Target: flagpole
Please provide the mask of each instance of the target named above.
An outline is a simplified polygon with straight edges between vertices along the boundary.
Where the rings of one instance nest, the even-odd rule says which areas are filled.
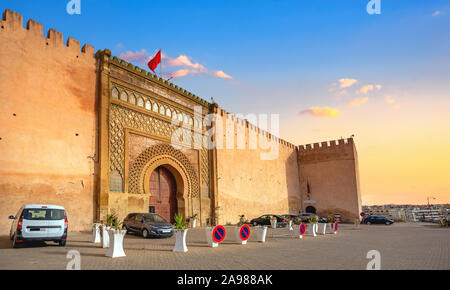
[[[161,54],[160,70],[160,76],[162,79],[162,56]],[[161,49],[162,51],[162,49],[160,47],[160,51],[162,55],[162,53]]]

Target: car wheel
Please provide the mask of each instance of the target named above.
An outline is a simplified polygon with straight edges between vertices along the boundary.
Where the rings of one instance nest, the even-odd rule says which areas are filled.
[[[391,223],[387,221],[385,224],[388,225],[392,224]]]
[[[372,223],[368,221],[366,224],[369,225]]]
[[[149,234],[147,229],[145,229],[142,231],[142,235],[144,238],[148,238]]]
[[[59,246],[65,246],[66,244],[66,240],[62,240],[58,242]]]
[[[257,226],[257,222],[253,222],[253,226]]]

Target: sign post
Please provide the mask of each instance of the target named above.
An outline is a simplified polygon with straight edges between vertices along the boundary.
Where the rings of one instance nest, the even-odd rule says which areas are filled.
[[[299,226],[299,238],[302,239],[304,234],[306,233],[306,225],[303,223],[302,222]]]
[[[244,244],[242,245],[247,244],[247,240],[249,239],[251,233],[250,228],[248,225],[243,225],[239,228],[238,229],[236,237],[239,244]]]
[[[226,235],[226,231],[224,227],[220,225],[218,225],[213,228],[206,228],[206,235],[207,241],[210,247],[217,247],[219,243],[223,241],[224,240]]]

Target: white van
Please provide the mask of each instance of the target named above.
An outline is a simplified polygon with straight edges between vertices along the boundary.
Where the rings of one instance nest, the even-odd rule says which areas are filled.
[[[22,207],[15,216],[11,216],[8,218],[14,220],[11,226],[10,234],[10,238],[13,242],[13,247],[15,248],[26,242],[39,241],[53,241],[59,243],[59,246],[65,246],[67,237],[68,221],[64,207],[55,205],[50,205],[30,204]]]

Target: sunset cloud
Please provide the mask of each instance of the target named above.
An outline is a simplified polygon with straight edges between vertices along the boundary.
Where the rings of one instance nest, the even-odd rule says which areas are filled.
[[[396,102],[394,98],[391,96],[386,94],[384,95],[385,97],[384,99],[387,104],[394,104]]]
[[[358,80],[356,79],[346,78],[342,78],[338,80],[340,84],[340,88],[345,88],[350,87],[355,84]]]
[[[307,114],[311,115],[315,117],[327,117],[331,118],[336,117],[339,113],[340,112],[336,109],[334,109],[327,107],[312,107],[308,109],[300,111],[301,116],[302,115]]]
[[[348,102],[347,105],[352,107],[356,107],[361,105],[367,102],[369,98],[368,97],[365,97],[361,98],[356,98]]]
[[[162,54],[162,61],[163,69],[174,68],[179,68],[168,72],[165,70],[165,74],[171,77],[184,77],[190,75],[208,75],[219,78],[226,79],[232,79],[232,77],[221,70],[218,70],[210,72],[205,66],[197,62],[193,62],[189,56],[182,54],[175,58],[170,57],[163,53]],[[151,55],[146,49],[142,49],[139,51],[128,51],[119,55],[120,58],[128,62],[134,62],[142,66],[147,67],[147,64],[156,52]]]
[[[225,73],[221,70],[220,70],[213,72],[213,74],[212,75],[216,77],[228,79],[232,79],[233,78],[229,75]]]
[[[366,85],[362,87],[357,91],[358,93],[367,94],[369,92],[374,90],[375,89],[379,90],[383,87],[382,86],[378,84],[376,85],[368,84],[370,85]]]

